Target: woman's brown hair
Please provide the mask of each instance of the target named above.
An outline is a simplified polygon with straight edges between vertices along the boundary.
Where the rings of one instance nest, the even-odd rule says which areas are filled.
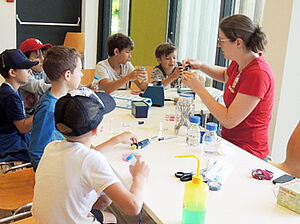
[[[262,32],[260,27],[259,26],[254,24],[250,18],[244,15],[234,15],[232,16],[226,17],[221,20],[219,27],[226,37],[232,41],[234,41],[238,38],[241,38],[244,42],[247,49],[252,51],[256,53],[263,51],[264,51],[265,47],[267,43],[267,38],[264,32]]]

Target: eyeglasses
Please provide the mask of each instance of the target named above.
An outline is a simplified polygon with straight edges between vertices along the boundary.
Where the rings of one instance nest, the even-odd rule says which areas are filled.
[[[226,39],[220,39],[218,36],[217,41],[217,43],[223,43],[227,41],[231,41],[232,40],[228,38]]]

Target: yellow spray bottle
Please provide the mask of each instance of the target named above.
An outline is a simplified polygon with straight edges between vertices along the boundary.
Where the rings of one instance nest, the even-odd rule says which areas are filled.
[[[182,155],[180,156],[175,156],[180,158],[185,157],[192,157],[196,158],[198,162],[197,171],[196,175],[193,175],[192,179],[193,180],[186,183],[185,188],[184,194],[183,211],[181,224],[204,224],[205,222],[206,206],[207,197],[209,188],[208,188],[207,184],[203,182],[203,177],[199,174],[200,170],[200,161],[198,157],[194,155]]]

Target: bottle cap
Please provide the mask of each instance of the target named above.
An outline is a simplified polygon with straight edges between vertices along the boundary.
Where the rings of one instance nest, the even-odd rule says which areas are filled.
[[[201,121],[200,117],[198,116],[190,116],[189,120],[192,124],[193,123],[199,124]]]
[[[99,76],[95,75],[94,79],[99,80],[100,79]]]
[[[193,96],[193,94],[191,93],[180,93],[179,96],[181,97],[192,98]]]
[[[217,124],[213,122],[208,122],[206,125],[206,129],[210,131],[216,131],[217,129]]]
[[[209,190],[214,191],[219,191],[221,188],[222,184],[216,181],[212,181],[207,183],[209,187]]]
[[[135,157],[133,153],[131,153],[126,159],[126,161],[128,161],[134,157]]]

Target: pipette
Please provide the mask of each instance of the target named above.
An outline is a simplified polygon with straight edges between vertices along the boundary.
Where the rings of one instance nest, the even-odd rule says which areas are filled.
[[[153,136],[155,137],[145,139],[139,142],[131,144],[131,149],[135,150],[136,149],[140,149],[145,147],[150,144],[151,140],[152,140],[158,137],[159,136]]]

